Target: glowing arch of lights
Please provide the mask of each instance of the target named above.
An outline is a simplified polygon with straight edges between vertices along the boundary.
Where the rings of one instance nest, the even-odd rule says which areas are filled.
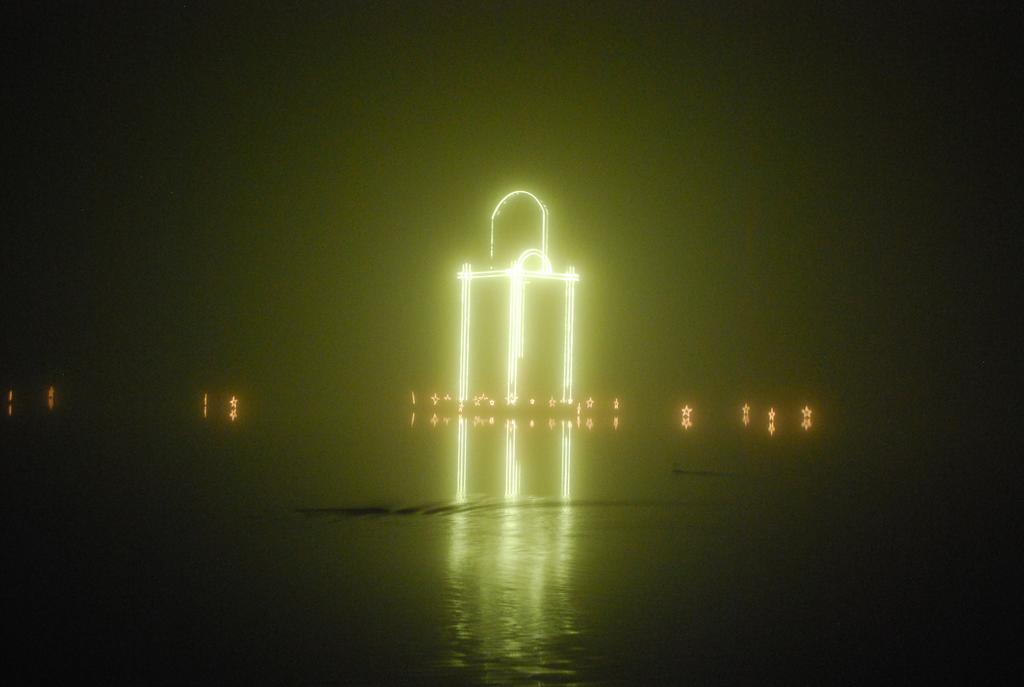
[[[507,358],[507,374],[506,403],[514,406],[518,398],[518,365],[524,354],[524,305],[526,284],[533,280],[562,281],[565,285],[564,332],[562,393],[562,403],[572,403],[573,339],[575,286],[581,277],[570,264],[565,272],[556,272],[547,254],[548,214],[546,207],[535,195],[526,191],[513,191],[502,198],[492,212],[490,232],[490,270],[474,271],[468,261],[457,274],[461,284],[460,346],[458,400],[460,404],[469,399],[469,364],[471,320],[471,285],[474,279],[508,279],[510,290]],[[527,249],[506,269],[493,269],[495,221],[508,201],[521,195],[529,197],[537,204],[541,214],[541,247]],[[540,269],[528,268],[527,261],[539,257]]]
[[[548,212],[546,207],[542,201],[536,196],[528,191],[520,190],[510,192],[500,200],[492,213],[490,228],[490,249],[489,253],[491,264],[493,270],[494,248],[495,222],[505,204],[514,198],[521,196],[525,196],[533,200],[538,207],[541,213],[541,245],[539,253],[546,256],[547,250],[548,218]]]

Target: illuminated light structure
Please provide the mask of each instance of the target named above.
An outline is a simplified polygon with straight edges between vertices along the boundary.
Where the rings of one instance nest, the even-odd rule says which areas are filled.
[[[805,406],[801,411],[803,418],[801,424],[802,428],[806,431],[810,429],[812,425],[811,414],[812,416],[812,411],[809,406]]]
[[[9,389],[7,396],[8,405],[7,406],[7,413],[8,417],[11,417],[13,413],[13,389]]]
[[[681,424],[683,428],[687,430],[692,427],[693,423],[691,418],[693,409],[692,409],[687,405],[681,409],[682,419]]]
[[[206,419],[208,416],[208,394],[204,392],[203,396],[202,407],[203,418]]]
[[[52,385],[48,388],[47,397],[47,406],[49,411],[53,411],[55,404],[55,389]]]
[[[769,434],[773,436],[775,432],[775,423],[776,411],[772,407],[769,412]]]
[[[228,415],[231,421],[234,422],[238,417],[238,400],[236,396],[232,396],[229,402],[230,411]]]
[[[506,386],[505,400],[508,405],[515,406],[518,399],[518,365],[524,354],[525,288],[532,281],[562,281],[565,285],[564,338],[561,402],[572,404],[573,341],[575,285],[581,279],[572,265],[564,272],[555,272],[547,253],[548,225],[548,212],[546,207],[534,194],[517,189],[503,197],[492,212],[490,231],[490,266],[488,270],[474,271],[468,261],[457,274],[461,284],[460,344],[458,400],[465,401],[469,396],[469,368],[471,317],[471,283],[478,279],[507,279],[510,287]],[[540,210],[541,227],[540,248],[527,248],[507,269],[493,269],[495,222],[507,202],[518,197],[530,198]]]
[[[747,403],[742,408],[742,420],[744,427],[749,426],[750,420],[750,407]]]

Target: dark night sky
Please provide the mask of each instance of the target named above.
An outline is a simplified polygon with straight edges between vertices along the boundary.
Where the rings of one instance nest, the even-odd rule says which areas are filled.
[[[989,323],[998,313],[999,263],[1020,255],[1017,134],[1004,124],[1019,109],[1019,65],[1008,46],[1021,30],[1021,14],[938,13],[933,6],[878,13],[828,4],[782,12],[744,8],[522,3],[472,4],[172,4],[93,7],[22,3],[4,16],[3,338],[0,377],[18,386],[56,375],[90,405],[147,396],[184,407],[205,387],[239,387],[283,418],[295,414],[353,412],[400,401],[408,389],[454,385],[458,293],[454,273],[462,260],[484,261],[489,211],[504,192],[522,187],[540,194],[552,212],[551,252],[559,265],[572,261],[585,277],[579,295],[580,386],[648,398],[654,410],[684,395],[732,404],[738,397],[809,399],[851,412],[910,418],[917,407],[933,408],[1010,357]]]

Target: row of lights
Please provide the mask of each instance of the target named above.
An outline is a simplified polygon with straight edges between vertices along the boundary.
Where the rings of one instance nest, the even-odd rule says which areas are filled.
[[[9,388],[6,395],[7,416],[12,418],[14,411],[14,392],[13,388]],[[51,385],[47,390],[46,402],[48,411],[53,411],[55,407],[55,387]]]
[[[495,426],[495,416],[484,417],[480,416],[473,416],[470,420],[473,427]],[[447,426],[451,423],[452,418],[449,416],[439,416],[436,412],[428,419],[432,427],[436,427],[440,424]],[[577,428],[585,427],[589,430],[593,430],[595,426],[593,418],[589,417],[584,421],[580,415],[576,416],[576,424]],[[613,430],[617,430],[620,424],[618,415],[612,418],[612,426]],[[550,417],[546,424],[551,431],[556,427],[556,420]],[[410,427],[414,427],[416,423],[416,412],[411,414],[410,423]],[[527,423],[529,428],[533,428],[537,425],[534,419],[531,419]]]
[[[681,413],[681,425],[685,430],[689,430],[693,425],[693,409],[687,404],[680,409]],[[806,405],[801,410],[802,417],[801,426],[805,431],[809,431],[813,424],[812,419],[813,410]],[[771,407],[768,413],[768,430],[770,435],[774,435],[776,428],[775,422],[777,414],[775,408]],[[741,408],[742,416],[742,422],[745,427],[750,426],[751,421],[750,413],[751,409],[748,403]]]
[[[436,406],[443,401],[448,402],[454,401],[458,403],[460,413],[466,404],[471,402],[474,407],[492,407],[496,406],[496,400],[485,393],[478,394],[465,402],[459,402],[449,393],[442,395],[435,392],[426,398],[431,401],[432,406]],[[570,406],[575,402],[572,398],[562,401],[558,401],[552,396],[545,402],[549,408],[554,408],[559,405]],[[591,396],[584,401],[576,401],[578,413],[584,407],[594,409],[596,402]],[[506,406],[516,406],[518,399],[508,397],[504,399]],[[620,410],[621,401],[616,397],[612,401],[611,405],[613,410]],[[417,404],[415,391],[410,392],[412,405]],[[530,398],[527,403],[531,406],[537,406],[537,398]]]
[[[239,399],[232,394],[227,404],[227,416],[231,422],[235,422],[239,416]],[[209,395],[203,392],[202,399],[202,418],[207,419],[210,415]]]

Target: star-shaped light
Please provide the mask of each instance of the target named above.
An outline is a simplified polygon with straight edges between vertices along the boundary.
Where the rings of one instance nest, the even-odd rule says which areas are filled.
[[[552,396],[549,400],[548,404],[550,408],[554,408],[556,406],[556,402],[554,398]]]
[[[440,399],[440,398],[436,392],[435,392],[429,397],[432,401],[432,404],[436,406]]]
[[[594,401],[592,397],[588,397],[587,401],[586,402],[587,408],[589,409],[593,408],[594,405]]]

